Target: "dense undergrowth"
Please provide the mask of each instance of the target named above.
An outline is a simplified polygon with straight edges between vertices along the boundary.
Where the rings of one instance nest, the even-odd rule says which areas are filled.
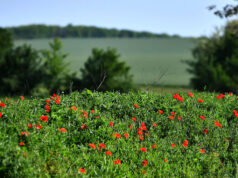
[[[190,177],[194,176],[223,177],[236,177],[238,169],[238,113],[237,96],[231,94],[219,95],[212,93],[182,93],[175,95],[163,95],[159,96],[147,93],[134,93],[122,94],[114,92],[99,93],[86,90],[81,93],[73,93],[69,95],[55,95],[50,98],[25,99],[21,96],[18,100],[1,98],[0,103],[0,174],[4,177],[48,177],[52,176],[61,177],[71,176],[78,177],[143,177]]]

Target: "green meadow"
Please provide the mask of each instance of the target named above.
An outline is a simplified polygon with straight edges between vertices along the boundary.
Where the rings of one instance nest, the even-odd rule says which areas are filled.
[[[83,67],[84,63],[91,54],[92,47],[103,48],[105,49],[109,47],[116,48],[118,53],[121,55],[120,60],[125,61],[131,68],[131,72],[134,76],[134,83],[142,85],[157,85],[184,86],[188,86],[191,75],[186,70],[188,66],[180,61],[186,59],[192,59],[191,50],[193,48],[194,44],[192,40],[183,38],[181,39],[158,39],[154,38],[150,39],[138,39],[102,38],[98,38],[84,39],[76,38],[72,39],[66,38],[68,39],[61,39],[63,44],[63,51],[68,54],[68,60],[71,64],[70,65],[73,70],[78,70]],[[35,39],[33,40],[16,40],[15,43],[16,46],[21,45],[25,43],[30,44],[37,49],[45,49],[49,48],[48,43],[52,40],[48,39]]]

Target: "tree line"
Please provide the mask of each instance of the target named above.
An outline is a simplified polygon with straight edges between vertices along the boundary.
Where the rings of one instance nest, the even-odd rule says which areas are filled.
[[[70,24],[67,24],[69,25],[63,27],[54,25],[49,25],[39,24],[37,25],[30,25],[14,27],[9,27],[5,28],[6,30],[10,32],[14,39],[26,39],[47,38],[57,38],[55,37],[65,38],[69,37],[70,38],[76,37],[81,38],[178,38],[181,36],[177,35],[169,35],[165,33],[157,34],[152,33],[144,31],[142,32],[138,32],[130,30],[121,30],[113,29],[101,28],[93,26],[74,26]]]

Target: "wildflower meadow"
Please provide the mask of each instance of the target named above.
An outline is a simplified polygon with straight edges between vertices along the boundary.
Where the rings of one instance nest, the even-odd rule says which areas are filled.
[[[68,95],[56,94],[47,98],[25,98],[21,96],[17,98],[0,98],[0,127],[1,131],[0,138],[0,156],[1,160],[0,173],[3,177],[84,177],[195,177],[236,177],[238,169],[238,138],[237,134],[238,128],[238,100],[236,95],[232,93],[223,93],[223,94],[200,92],[187,93],[183,92],[179,93],[159,95],[143,92],[122,94],[118,92],[93,92],[85,90],[80,93],[75,92]]]

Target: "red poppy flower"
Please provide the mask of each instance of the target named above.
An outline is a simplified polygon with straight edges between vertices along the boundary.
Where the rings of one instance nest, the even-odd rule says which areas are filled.
[[[96,118],[99,118],[99,116],[96,116]]]
[[[105,149],[105,144],[103,143],[99,143],[99,146],[104,149]]]
[[[131,118],[133,119],[131,120],[136,121],[136,118],[134,117]]]
[[[146,166],[147,164],[147,160],[145,160],[142,162],[142,166]]]
[[[26,136],[30,135],[26,132],[22,132],[20,133],[23,137],[25,135]]]
[[[218,99],[220,99],[220,96],[218,95],[215,97]]]
[[[225,142],[227,142],[227,139],[225,137]]]
[[[235,117],[238,117],[238,113],[237,114],[236,112]]]
[[[190,97],[194,97],[192,93],[188,93],[188,94]]]
[[[183,101],[183,98],[179,96],[178,96],[177,100],[179,101]]]
[[[59,128],[61,129],[57,129],[62,132],[66,132],[68,131],[64,128]]]
[[[113,126],[113,122],[111,120],[110,125],[112,128]]]
[[[141,126],[142,130],[146,131],[147,130],[145,125],[142,121],[141,124]]]
[[[135,109],[136,108],[138,108],[140,107],[136,104],[134,104]]]
[[[157,111],[161,114],[163,114],[165,112],[161,110]]]
[[[178,115],[178,120],[181,121],[181,117],[179,116]]]
[[[92,143],[90,143],[89,146],[94,149],[96,149],[96,146]]]
[[[171,144],[171,145],[173,148],[176,147],[176,144]]]
[[[5,107],[6,105],[4,103],[0,103],[0,107]]]
[[[139,127],[138,131],[138,135],[142,135],[143,133],[143,132]]]
[[[106,154],[107,155],[111,156],[112,155],[111,151],[107,151]]]
[[[28,124],[28,128],[32,128],[32,126],[29,122]]]
[[[232,96],[232,93],[229,92],[228,95]]]
[[[132,126],[129,122],[129,129],[132,129]]]
[[[176,94],[172,96],[174,97],[172,98],[177,99],[179,96],[179,94]]]
[[[164,162],[167,162],[167,159],[163,159]]]
[[[226,96],[224,94],[220,94],[220,98],[224,98]]]
[[[188,140],[185,139],[183,145],[185,147],[189,146],[188,145]]]
[[[169,117],[172,121],[174,118],[174,116],[169,116]]]
[[[200,149],[200,153],[205,153],[205,150],[204,149]]]
[[[46,105],[45,108],[46,110],[50,110],[50,106],[48,105]]]
[[[139,149],[143,152],[147,152],[147,149],[143,147]]]
[[[203,100],[202,99],[198,99],[198,102],[203,103]]]
[[[172,113],[170,114],[174,116],[176,114],[174,112],[170,112]]]
[[[205,117],[201,115],[200,118],[203,120],[205,120]]]
[[[119,139],[120,137],[121,139],[121,135],[118,133],[112,135]]]
[[[84,111],[83,114],[84,117],[87,118],[87,112]]]
[[[144,139],[145,138],[141,136],[141,137],[138,138],[143,141]]]
[[[84,173],[86,173],[85,169],[79,168],[79,172]]]
[[[128,139],[129,135],[126,133],[125,132],[124,136],[127,140]]]
[[[2,117],[2,113],[0,111],[0,119]]]
[[[51,112],[49,111],[51,110],[46,110],[47,113]]]
[[[19,143],[20,146],[24,146],[25,144],[22,142]]]
[[[233,110],[233,113],[236,114],[237,114],[237,110]]]
[[[49,101],[47,98],[46,103],[50,103],[50,99]]]
[[[91,110],[91,113],[95,113],[95,111],[93,110]]]
[[[39,130],[43,127],[42,126],[38,124],[36,125],[37,124],[34,125],[37,130]],[[28,126],[29,128],[29,125]]]
[[[158,146],[154,144],[153,146],[152,144],[152,148],[154,148]]]
[[[19,97],[21,98],[19,99],[24,100],[24,97],[22,96]]]
[[[85,129],[86,127],[86,125],[84,123],[81,127],[81,129]]]
[[[154,127],[158,127],[157,126],[154,122],[153,125]]]
[[[121,160],[119,159],[116,160],[112,162],[116,165],[118,164],[121,164]]]
[[[56,105],[57,104],[60,104],[60,100],[55,100]]]
[[[204,129],[204,133],[207,134],[208,133],[208,129]]]
[[[48,121],[48,116],[41,116],[41,118],[40,119],[45,122]]]
[[[223,127],[222,126],[219,122],[215,121],[214,120],[214,124],[219,127]]]
[[[147,172],[144,170],[141,172],[144,174]]]

